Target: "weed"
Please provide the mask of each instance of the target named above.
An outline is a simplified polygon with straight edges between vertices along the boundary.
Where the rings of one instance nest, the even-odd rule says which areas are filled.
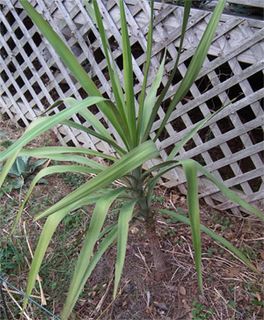
[[[192,320],[208,320],[212,318],[213,314],[213,310],[202,304],[198,302],[193,302],[192,315]]]

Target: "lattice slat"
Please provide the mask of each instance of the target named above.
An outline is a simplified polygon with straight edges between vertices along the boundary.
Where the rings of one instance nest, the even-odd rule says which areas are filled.
[[[211,112],[227,104],[226,108],[215,116],[180,152],[180,158],[192,157],[202,164],[229,187],[243,193],[246,200],[263,207],[264,191],[263,154],[264,148],[262,127],[264,122],[263,100],[264,92],[263,86],[264,28],[263,21],[223,15],[203,67],[198,78],[172,115],[157,143],[161,151],[161,158],[165,159],[168,153],[187,131]],[[88,96],[70,75],[54,51],[41,36],[23,10],[17,0],[0,0],[2,7],[0,14],[1,26],[0,44],[1,48],[0,67],[0,82],[1,88],[0,105],[1,111],[21,124],[26,126],[38,115],[57,99],[72,96],[78,99]],[[31,0],[74,52],[80,62],[96,83],[101,92],[106,96],[113,97],[99,35],[81,0],[70,1]],[[161,3],[155,3],[154,38],[149,84],[150,86],[166,47],[166,71],[162,83],[166,83],[167,75],[172,69],[179,46],[183,13],[183,8]],[[150,13],[149,2],[134,0],[126,0],[125,4],[131,41],[135,79],[135,95],[139,94],[143,79],[143,67],[146,57],[146,38]],[[210,12],[192,9],[177,73],[152,129],[151,136],[158,130],[165,113],[165,109],[185,74],[194,52],[211,16]],[[122,80],[122,56],[120,26],[120,17],[117,0],[97,0],[102,12],[107,33],[120,79]],[[55,129],[61,144],[81,145],[111,153],[111,148],[101,141],[78,131],[62,126]],[[238,208],[226,200],[204,177],[200,176],[200,195],[210,205],[222,210],[230,209],[238,214]],[[180,168],[164,176],[164,183],[168,186],[177,186],[182,192],[186,192],[184,174]],[[94,108],[93,112],[118,140],[117,134],[98,109]],[[74,115],[72,120],[90,126],[79,117]],[[160,159],[148,163],[149,166],[158,163]]]

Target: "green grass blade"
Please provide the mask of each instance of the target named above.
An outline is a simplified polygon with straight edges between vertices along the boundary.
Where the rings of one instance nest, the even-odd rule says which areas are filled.
[[[95,244],[98,240],[109,209],[112,204],[116,198],[124,192],[123,188],[113,190],[103,197],[97,201],[90,223],[82,248],[77,261],[73,277],[70,285],[69,290],[65,304],[63,313],[65,320],[69,314],[69,310],[72,306],[75,300],[76,296],[80,289],[83,285],[83,280],[87,269],[90,263],[91,258],[93,254]]]
[[[231,201],[239,205],[245,209],[256,217],[263,221],[264,221],[264,213],[259,210],[255,207],[251,205],[244,200],[239,197],[235,192],[231,190],[227,187],[210,173],[202,166],[200,164],[193,160],[188,160],[193,162],[193,166],[195,166],[197,170],[198,171],[204,174],[212,183],[216,185],[221,192]],[[187,160],[182,160],[184,161],[180,161],[178,162],[182,163]]]
[[[117,232],[116,228],[113,228],[105,237],[100,244],[98,249],[94,255],[91,259],[90,263],[87,268],[85,272],[81,283],[78,289],[77,291],[76,289],[75,295],[71,300],[70,302],[65,303],[61,316],[61,320],[67,320],[74,307],[77,301],[79,296],[81,293],[83,289],[85,284],[99,261],[108,248],[113,244],[117,237]]]
[[[198,279],[198,286],[202,292],[202,274],[201,251],[201,242],[200,219],[199,201],[198,194],[198,185],[197,172],[196,168],[191,161],[186,160],[183,164],[185,174],[187,181],[187,196],[188,210],[190,218],[191,227],[192,233],[192,238],[195,256],[195,263]]]
[[[255,272],[259,272],[251,262],[240,250],[235,247],[227,240],[210,229],[201,224],[201,231],[205,233],[218,243],[222,245],[227,249],[237,258],[241,261],[248,267]],[[176,220],[188,225],[191,225],[191,221],[185,216],[179,213],[173,212],[169,210],[163,210],[159,211],[163,214],[164,214],[168,215]]]
[[[131,220],[134,208],[136,201],[132,201],[122,206],[120,210],[118,222],[118,227],[117,234],[118,232],[117,243],[117,255],[115,269],[115,278],[114,285],[113,298],[115,299],[117,292],[123,269],[125,260],[127,243],[128,238],[129,224],[130,220]]]
[[[19,154],[25,156],[40,158],[43,156],[49,155],[64,154],[64,155],[69,154],[82,154],[96,157],[110,160],[111,161],[116,161],[116,158],[98,151],[92,150],[86,148],[78,147],[74,147],[54,146],[47,146],[49,147],[44,147],[28,149],[22,149]],[[68,162],[67,158],[66,159]]]
[[[46,216],[70,204],[75,202],[100,189],[106,186],[137,168],[145,162],[157,156],[158,152],[155,145],[152,141],[148,141],[135,148],[131,151],[125,155],[119,160],[92,179],[74,191],[58,202],[50,208],[45,211],[37,216],[38,219],[42,217]]]
[[[153,32],[154,12],[154,1],[152,0],[150,2],[150,21],[148,30],[147,41],[146,61],[144,67],[144,76],[141,90],[138,101],[139,101],[138,121],[137,132],[137,138],[138,138],[137,142],[139,143],[140,139],[140,134],[143,130],[142,131],[143,113],[144,104],[146,93],[147,83],[149,70],[151,61],[151,57],[153,40]]]
[[[154,106],[144,135],[143,140],[144,141],[148,139],[154,120],[155,122],[156,115],[164,99],[173,80],[178,69],[178,65],[180,57],[182,50],[183,43],[185,36],[188,21],[192,2],[191,0],[187,1],[185,1],[184,6],[184,10],[183,21],[182,25],[180,42],[176,60],[172,71],[164,88],[163,89]]]
[[[54,115],[45,117],[39,118],[33,121],[28,127],[22,136],[7,149],[0,153],[0,162],[3,161],[10,156],[15,152],[19,150],[32,140],[48,130],[52,128],[65,120],[70,118],[74,114],[79,112],[82,108],[88,107],[106,99],[99,97],[89,97],[81,101],[78,101],[73,107],[67,108]],[[67,98],[63,100],[67,106],[68,101],[76,100],[72,98]]]
[[[225,0],[219,1],[214,11],[205,31],[193,57],[185,75],[176,93],[173,98],[163,119],[159,129],[154,139],[155,142],[163,130],[172,112],[175,107],[179,102],[186,94],[195,80],[199,73],[205,59],[216,29],[218,25],[221,15],[225,6]]]
[[[132,60],[132,56],[131,49],[128,32],[124,3],[123,0],[119,0],[120,13],[121,23],[122,43],[123,57],[124,77],[124,81],[125,99],[127,110],[126,109],[127,122],[129,126],[130,136],[133,140],[133,145],[129,147],[133,148],[136,143],[136,114],[135,110],[134,89],[133,73]]]
[[[63,174],[68,173],[74,173],[87,174],[94,173],[95,170],[83,166],[65,165],[60,165],[58,166],[53,166],[45,168],[39,171],[32,181],[24,199],[22,203],[19,208],[11,233],[12,235],[14,232],[16,227],[20,220],[23,211],[32,193],[34,188],[41,179],[49,175],[63,173]]]
[[[120,155],[122,155],[126,153],[126,151],[122,148],[113,140],[111,136],[110,137],[110,138],[104,136],[97,132],[92,129],[86,127],[73,121],[69,120],[65,121],[63,121],[62,124],[64,124],[72,128],[74,128],[87,133],[88,134],[97,138],[108,143],[111,147],[113,147],[116,152]]]

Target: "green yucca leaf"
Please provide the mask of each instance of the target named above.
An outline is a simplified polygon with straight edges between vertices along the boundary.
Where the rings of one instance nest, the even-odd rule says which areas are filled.
[[[94,7],[91,3],[91,0],[84,0],[84,5],[87,11],[87,12],[95,25],[96,22],[96,19],[95,14]]]
[[[53,206],[37,216],[37,219],[48,215],[70,204],[75,202],[92,193],[108,185],[117,179],[121,178],[126,174],[132,171],[141,165],[146,161],[149,160],[158,155],[158,152],[155,145],[152,141],[147,141],[132,150],[125,155],[119,160],[92,179],[72,192]]]
[[[97,132],[106,139],[112,141],[113,139],[110,134],[108,130],[104,127],[98,118],[91,112],[87,109],[86,109],[79,112],[83,118],[87,121],[88,124],[93,126],[93,127],[96,131]],[[70,121],[69,119],[68,121]]]
[[[202,120],[197,123],[194,127],[185,134],[175,146],[167,158],[167,160],[173,160],[175,156],[179,153],[180,149],[191,139],[192,139],[197,132],[201,129],[213,118],[223,110],[229,105],[233,102],[231,100],[228,104],[224,105],[215,112],[214,112],[211,114],[210,114]]]
[[[122,206],[120,210],[118,221],[118,225],[117,234],[118,234],[117,241],[117,255],[115,269],[115,275],[114,288],[113,295],[114,299],[115,299],[117,292],[122,273],[125,260],[127,243],[129,227],[129,223],[132,217],[133,212],[135,204],[136,204],[137,200],[129,202]]]
[[[180,42],[176,60],[172,71],[165,86],[162,91],[157,100],[152,110],[152,112],[148,122],[148,124],[144,133],[143,141],[147,140],[149,136],[153,123],[155,120],[158,110],[160,107],[166,95],[173,80],[178,69],[178,65],[182,49],[183,43],[185,36],[188,21],[192,3],[192,0],[188,0],[190,1],[185,1],[184,8],[184,13],[182,26],[181,33]]]
[[[110,140],[110,141],[114,142],[113,138],[109,132],[97,118],[95,115],[86,108],[82,108],[79,112],[84,119],[90,124],[91,124],[98,133],[106,139]],[[109,108],[111,109],[112,107],[116,118],[116,121],[119,123],[112,122],[111,118],[106,117],[109,122],[112,123],[128,150],[128,138],[126,133],[124,129],[123,128],[123,121],[117,109],[113,108],[113,104],[111,101]],[[70,107],[75,107],[78,102],[76,99],[72,98],[68,98],[67,103]]]
[[[23,308],[25,308],[28,302],[28,299],[35,285],[36,279],[39,272],[40,268],[42,262],[48,246],[53,235],[57,227],[62,220],[68,213],[68,208],[65,208],[48,217],[47,221],[46,221],[40,236],[34,255],[29,274],[28,279],[26,292],[26,296],[23,303]]]
[[[68,295],[65,304],[63,312],[63,317],[69,314],[69,310],[71,310],[77,293],[83,286],[83,280],[85,277],[86,271],[89,266],[91,258],[93,254],[94,247],[99,238],[106,216],[110,207],[114,201],[117,197],[124,193],[125,188],[119,188],[121,189],[112,190],[107,194],[97,201],[90,223],[81,251],[78,258],[74,273],[69,289]]]
[[[22,136],[8,148],[0,153],[0,162],[3,161],[9,157],[15,152],[20,151],[22,147],[23,147],[28,143],[43,133],[64,121],[69,118],[74,114],[79,112],[83,108],[88,107],[106,99],[99,97],[89,97],[81,101],[78,101],[74,107],[67,108],[54,115],[40,118],[38,118],[31,123],[26,130]],[[75,100],[72,98],[67,98],[62,101],[67,105],[68,100]]]
[[[107,38],[99,8],[97,2],[97,0],[93,0],[94,11],[95,13],[97,25],[99,30],[100,36],[102,42],[103,48],[107,63],[109,74],[114,95],[117,106],[120,112],[120,114],[123,120],[124,127],[124,131],[125,131],[127,135],[129,135],[127,118],[125,112],[125,104],[123,90],[121,86],[120,82],[118,78],[118,74],[115,65],[113,57],[112,58],[110,47]]]
[[[29,0],[20,0],[21,4],[27,13],[34,23],[39,29],[44,36],[51,44],[54,49],[58,54],[67,67],[68,67],[76,79],[80,82],[83,87],[88,93],[89,95],[96,96],[102,96],[94,83],[86,72],[68,47],[64,42],[44,19],[28,1]]]
[[[64,124],[68,126],[69,127],[77,129],[84,132],[88,133],[88,134],[108,143],[117,153],[117,154],[122,155],[126,153],[126,151],[115,142],[112,138],[112,136],[109,140],[109,138],[104,136],[97,132],[92,129],[86,127],[73,121],[69,120],[65,121],[63,121],[62,124]]]
[[[98,173],[102,171],[107,167],[95,161],[83,156],[68,154],[46,154],[39,157],[36,154],[35,157],[37,158],[50,159],[50,160],[66,162],[71,162],[84,165],[93,169],[94,169],[94,173]]]
[[[214,240],[225,247],[228,250],[237,258],[240,260],[253,271],[259,273],[259,272],[251,262],[240,250],[235,247],[227,240],[210,229],[201,224],[200,227],[202,232],[206,233],[209,236]],[[175,219],[176,220],[188,225],[191,225],[191,221],[187,217],[182,214],[178,213],[168,210],[165,209],[160,211],[161,213],[169,216]]]
[[[147,41],[146,61],[144,67],[144,76],[141,90],[138,101],[139,101],[138,121],[137,132],[137,141],[139,144],[140,138],[140,133],[142,132],[143,112],[144,104],[146,93],[147,83],[148,79],[148,75],[151,61],[151,57],[153,40],[153,32],[154,12],[154,1],[152,0],[150,2],[150,21],[148,30]]]
[[[5,163],[3,167],[1,168],[0,177],[0,188],[1,188],[8,174],[15,162],[19,154],[19,150],[16,150]],[[1,156],[1,152],[0,154]]]
[[[169,160],[173,160],[174,158],[179,152],[184,145],[186,145],[187,142],[194,137],[194,136],[200,129],[204,127],[204,126],[209,120],[212,116],[210,115],[204,119],[202,120],[197,124],[189,131],[185,134],[175,146],[167,158],[168,162]]]
[[[76,289],[75,295],[69,302],[65,303],[61,316],[61,319],[64,320],[68,319],[77,300],[83,289],[85,284],[102,256],[109,247],[113,244],[117,237],[117,229],[115,226],[105,237],[100,244],[98,249],[92,258],[85,272],[81,283],[78,289],[77,291]]]
[[[102,97],[100,92],[94,83],[73,54],[68,47],[45,20],[34,8],[27,0],[20,0],[21,4],[26,11],[29,16],[44,36],[50,43],[61,59],[69,69],[74,77],[78,80],[86,92],[91,96],[97,96]],[[106,100],[98,100],[97,102],[98,108],[102,111],[121,137],[125,143],[127,137],[123,134],[122,123],[122,118],[120,118],[119,112],[111,102]]]
[[[65,174],[66,173],[72,173],[89,174],[97,172],[94,169],[82,166],[70,165],[61,165],[57,166],[53,166],[45,168],[39,171],[32,181],[25,197],[22,203],[19,208],[11,233],[12,235],[21,217],[23,211],[32,193],[34,188],[41,179],[49,175],[51,175],[61,173]]]
[[[183,162],[183,166],[187,182],[187,196],[188,210],[190,218],[191,227],[192,233],[192,238],[195,256],[194,255],[195,260],[195,264],[198,277],[198,286],[202,292],[202,274],[201,251],[201,242],[200,219],[200,211],[199,207],[198,188],[198,184],[196,167],[194,167],[192,161],[187,160]]]
[[[251,205],[244,200],[233,191],[231,190],[227,187],[220,181],[216,178],[202,166],[197,162],[193,160],[187,160],[191,162],[192,162],[192,166],[197,168],[196,169],[196,170],[204,174],[212,183],[218,187],[218,188],[226,197],[228,199],[242,207],[255,216],[261,220],[264,221],[264,213],[259,210],[255,207]],[[186,160],[181,160],[183,161],[179,161],[182,165]]]
[[[151,115],[152,109],[155,103],[156,99],[156,95],[161,83],[164,71],[165,61],[165,53],[161,63],[161,64],[149,90],[144,102],[142,116],[142,122],[140,135],[141,141],[145,132]]]
[[[37,275],[38,275],[40,268],[42,262],[46,251],[51,239],[59,224],[66,215],[71,212],[81,207],[95,202],[102,197],[102,195],[98,196],[94,195],[96,196],[87,197],[78,202],[74,204],[57,211],[57,212],[53,214],[48,217],[45,223],[42,231],[35,251],[30,270],[28,280],[26,293],[26,297],[24,301],[23,306],[25,308],[27,304],[29,297],[35,285]]]
[[[171,114],[175,107],[188,91],[198,75],[205,59],[210,46],[221,15],[225,6],[225,0],[219,1],[206,28],[206,29],[192,59],[190,64],[184,77],[166,112],[159,129],[155,137],[154,142],[157,139],[163,130]]]
[[[145,189],[147,193],[147,200],[149,204],[150,204],[153,191],[160,178],[169,171],[173,169],[178,166],[179,166],[179,163],[176,161],[168,161],[166,162],[161,164],[154,167],[152,168],[161,169],[157,174],[154,169],[153,174],[155,171],[154,177],[150,177],[152,178],[146,177],[150,179],[146,182],[146,184]]]
[[[127,121],[129,128],[131,139],[133,144],[129,147],[134,148],[136,141],[136,113],[135,109],[134,88],[133,71],[132,60],[132,56],[130,43],[127,24],[125,11],[124,4],[123,0],[119,0],[120,14],[121,22],[122,44],[123,57],[124,79],[124,87],[125,93],[126,111]]]
[[[75,147],[53,146],[50,146],[46,147],[41,147],[29,149],[22,149],[19,154],[20,155],[32,157],[40,158],[43,156],[49,155],[64,154],[64,155],[69,154],[83,154],[87,155],[101,158],[113,161],[116,161],[116,158],[98,151],[92,150],[86,148],[80,147],[82,148],[76,147]]]

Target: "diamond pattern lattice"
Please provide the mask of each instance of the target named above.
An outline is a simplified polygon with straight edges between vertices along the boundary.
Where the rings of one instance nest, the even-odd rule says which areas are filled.
[[[168,153],[187,131],[208,114],[219,109],[223,104],[228,106],[216,115],[180,152],[180,158],[194,158],[202,164],[229,187],[245,194],[245,199],[262,207],[264,198],[263,167],[263,154],[264,148],[262,126],[264,122],[263,93],[264,22],[245,18],[223,15],[203,68],[194,84],[172,115],[157,143],[161,151],[161,157],[165,159]],[[17,1],[0,0],[2,7],[0,14],[1,24],[1,36],[0,79],[2,88],[0,97],[1,111],[25,127],[38,115],[57,99],[73,95],[77,99],[85,98],[86,94],[75,80],[70,76],[54,51],[40,35]],[[70,47],[106,97],[112,96],[107,70],[98,32],[80,0],[53,1],[49,0],[32,0],[31,3],[35,5]],[[170,73],[179,46],[183,8],[155,2],[155,22],[153,52],[149,84],[151,82],[166,48],[166,73]],[[142,70],[146,55],[146,36],[150,12],[148,1],[126,0],[125,2],[131,39],[136,95],[140,92],[143,76]],[[192,9],[178,71],[166,100],[163,104],[152,130],[152,135],[158,130],[171,97],[185,74],[196,47],[210,18],[210,12]],[[120,78],[122,79],[122,60],[121,53],[120,18],[116,0],[103,1],[98,0],[102,12],[107,33]],[[81,145],[108,152],[112,152],[106,144],[81,132],[62,126],[55,130],[61,142],[72,145]],[[240,210],[233,204],[229,203],[208,181],[200,177],[201,195],[207,203],[221,210],[231,209],[236,213]],[[168,186],[176,186],[185,193],[185,179],[181,169],[176,169],[164,178],[164,183]],[[93,112],[112,133],[117,135],[95,106]],[[76,115],[73,120],[84,124],[84,119]],[[164,85],[167,76],[163,80]]]

